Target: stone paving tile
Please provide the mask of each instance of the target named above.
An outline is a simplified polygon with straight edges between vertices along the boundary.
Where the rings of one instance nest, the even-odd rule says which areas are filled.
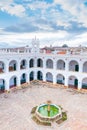
[[[84,94],[76,93],[72,90],[70,89],[58,88],[54,87],[56,88],[49,87],[49,84],[34,84],[36,85],[31,84],[30,87],[29,87],[25,89],[16,91],[17,92],[12,92],[6,95],[7,94],[1,94],[0,97],[0,130],[87,130],[87,94]],[[68,116],[68,120],[62,124],[59,125],[55,123],[53,123],[51,127],[43,126],[39,126],[31,119],[31,115],[30,113],[33,106],[39,105],[46,102],[47,100],[51,100],[54,103],[62,106],[67,112]]]

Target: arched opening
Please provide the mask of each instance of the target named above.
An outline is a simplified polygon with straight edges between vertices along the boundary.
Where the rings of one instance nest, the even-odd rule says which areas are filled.
[[[65,62],[62,60],[58,60],[57,63],[57,69],[61,70],[65,70]]]
[[[4,92],[5,88],[5,80],[4,79],[0,79],[0,93]]]
[[[77,61],[73,60],[71,62],[70,60],[69,66],[69,70],[72,71],[77,71],[78,73],[79,69],[79,65]]]
[[[37,74],[37,79],[39,80],[43,80],[43,75],[41,71],[38,71]]]
[[[33,71],[31,72],[29,78],[30,76],[30,81],[34,80],[34,72]]]
[[[0,73],[4,73],[5,71],[5,66],[3,62],[1,60],[0,63]]]
[[[9,84],[10,88],[16,87],[17,85],[17,77],[16,76],[12,76],[10,79]]]
[[[78,79],[74,76],[70,76],[68,80],[68,86],[71,88],[78,88]]]
[[[10,61],[9,66],[9,71],[16,71],[17,67],[17,62],[15,60],[11,60],[13,61]]]
[[[83,72],[87,73],[87,60],[83,65]]]
[[[58,74],[56,78],[56,83],[60,84],[64,84],[65,82],[65,78],[62,74]]]
[[[26,83],[26,74],[24,72],[21,76],[21,83],[20,81],[21,84]]]
[[[50,59],[49,58],[46,62],[46,68],[52,69],[53,67],[53,61]]]
[[[51,82],[53,82],[53,75],[49,72],[47,73],[46,74],[46,81]]]
[[[34,59],[31,59],[29,63],[29,67],[31,68],[34,67]]]
[[[26,60],[22,60],[20,64],[20,69],[26,69],[27,63],[27,61]]]
[[[43,67],[43,63],[42,59],[39,58],[37,61],[37,67]]]
[[[87,89],[87,77],[83,79],[82,82],[82,89]]]

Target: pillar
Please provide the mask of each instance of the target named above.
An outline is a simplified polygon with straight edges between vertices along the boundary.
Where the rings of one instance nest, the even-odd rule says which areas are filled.
[[[7,61],[5,64],[5,72],[8,73],[9,71],[9,63]]]
[[[34,68],[38,67],[37,66],[37,58],[35,56],[34,61]]]
[[[64,85],[68,87],[68,77],[65,77],[65,84]]]
[[[17,61],[17,69],[19,72],[20,68],[20,61]]]
[[[43,73],[43,81],[46,81],[46,75],[47,74]]]
[[[27,74],[26,79],[27,84],[29,81],[29,74]]]
[[[5,84],[5,90],[9,90],[9,79],[6,79]]]
[[[34,80],[37,80],[37,71],[34,71]]]
[[[82,83],[81,79],[78,79],[78,89],[79,91],[82,87]]]
[[[29,61],[27,59],[26,69],[29,69]]]
[[[17,86],[20,86],[21,82],[20,84],[20,76],[18,76],[17,81]]]
[[[46,69],[46,60],[44,58],[43,63],[43,68]]]
[[[54,59],[53,64],[53,69],[56,70],[56,63],[57,63]]]
[[[79,72],[81,72],[82,74],[83,70],[83,66],[81,62],[79,65]]]
[[[69,64],[66,60],[65,65],[65,71],[69,71]]]
[[[53,84],[56,84],[56,77],[54,73],[53,78]]]

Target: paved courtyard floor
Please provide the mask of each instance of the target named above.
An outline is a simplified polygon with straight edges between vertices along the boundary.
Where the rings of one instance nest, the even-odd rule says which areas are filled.
[[[6,93],[0,94],[0,130],[87,130],[87,94],[80,93],[76,92],[71,89],[65,89],[60,87],[58,88],[54,87],[50,87],[50,85],[36,84],[30,84],[29,87],[24,89],[11,92],[7,94]],[[34,106],[39,105],[46,102],[47,100],[51,100],[54,103],[62,106],[67,112],[68,118],[65,122],[61,124],[53,123],[51,127],[38,125],[31,119],[31,110]]]

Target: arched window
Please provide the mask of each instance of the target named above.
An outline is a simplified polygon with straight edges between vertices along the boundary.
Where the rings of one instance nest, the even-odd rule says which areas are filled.
[[[46,74],[46,81],[51,82],[53,82],[53,75],[49,72],[47,73]]]
[[[73,60],[69,62],[69,70],[72,71],[79,71],[79,65],[77,61]]]
[[[50,68],[49,69],[53,68],[53,61],[50,59],[49,58],[46,62],[46,68]]]

